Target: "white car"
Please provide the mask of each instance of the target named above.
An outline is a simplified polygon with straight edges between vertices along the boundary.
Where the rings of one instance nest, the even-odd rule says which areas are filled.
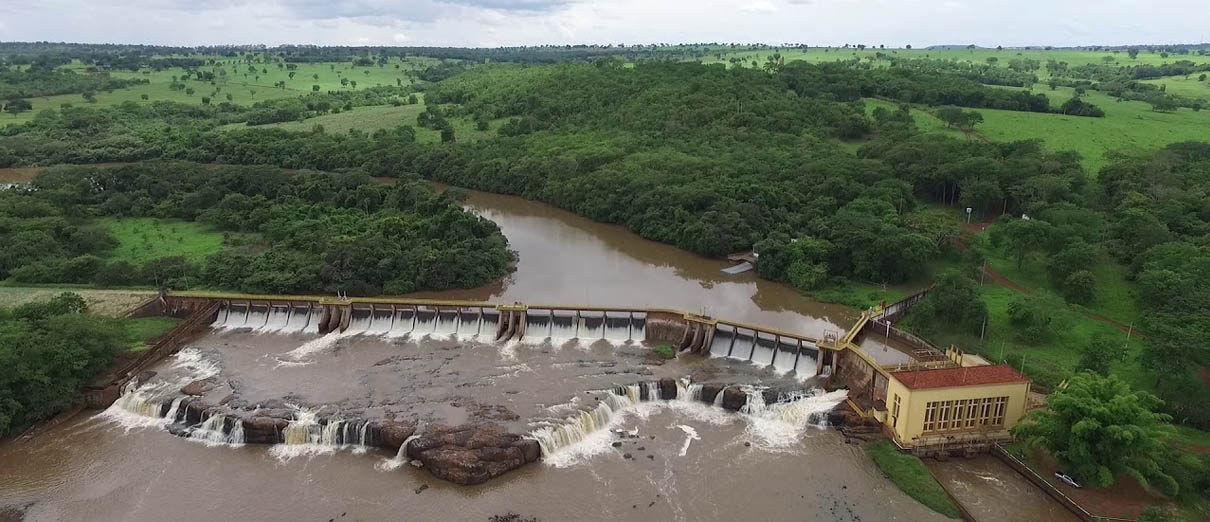
[[[1057,470],[1054,474],[1057,479],[1066,484],[1072,487],[1077,488],[1082,488],[1081,484],[1080,484],[1071,476],[1065,473]]]

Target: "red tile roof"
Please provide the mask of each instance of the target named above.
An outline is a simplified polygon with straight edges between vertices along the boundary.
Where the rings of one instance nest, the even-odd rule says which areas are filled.
[[[991,366],[980,366],[904,371],[891,373],[894,377],[909,389],[922,389],[1027,382],[1029,379],[1008,365],[995,365]]]

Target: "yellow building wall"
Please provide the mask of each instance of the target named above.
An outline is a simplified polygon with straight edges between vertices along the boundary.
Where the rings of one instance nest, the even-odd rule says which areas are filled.
[[[885,423],[893,432],[898,440],[905,446],[913,444],[913,440],[923,434],[926,408],[928,402],[1002,397],[1007,396],[1004,429],[1008,429],[1019,423],[1026,411],[1029,387],[1029,382],[911,390],[892,377],[888,384],[886,404],[888,412]],[[894,402],[897,395],[900,399],[900,411],[898,421],[894,421]]]

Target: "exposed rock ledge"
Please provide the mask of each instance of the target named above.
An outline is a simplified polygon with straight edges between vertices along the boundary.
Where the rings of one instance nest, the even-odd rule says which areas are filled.
[[[540,451],[537,441],[523,438],[519,435],[507,432],[501,426],[491,423],[471,423],[458,426],[433,425],[425,429],[424,434],[409,443],[406,450],[408,458],[420,461],[426,469],[439,478],[463,485],[478,484],[539,459]]]

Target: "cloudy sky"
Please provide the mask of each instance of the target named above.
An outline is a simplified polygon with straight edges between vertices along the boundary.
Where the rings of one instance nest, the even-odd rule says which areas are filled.
[[[973,43],[985,46],[1066,45],[1202,42],[1208,29],[1203,16],[1176,16],[1172,13],[1206,13],[1206,0],[1172,0],[1160,3],[1147,0],[792,0],[135,0],[0,0],[0,41],[53,41],[193,45],[216,44],[268,44],[495,46],[580,43],[799,42],[822,46],[852,43],[893,46]]]

